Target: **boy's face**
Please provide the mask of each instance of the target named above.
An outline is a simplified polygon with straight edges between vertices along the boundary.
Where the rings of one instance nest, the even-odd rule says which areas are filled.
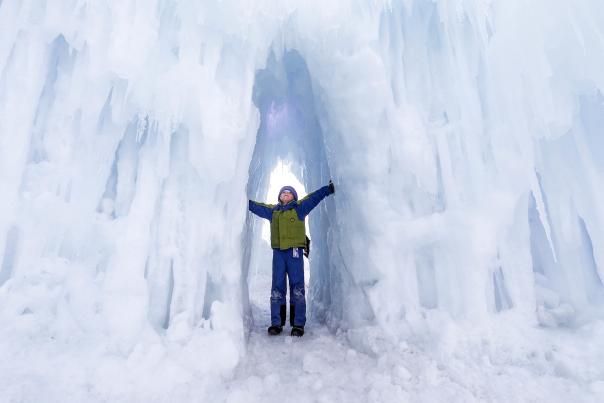
[[[286,190],[281,193],[279,198],[282,203],[282,204],[286,204],[293,200],[293,194],[289,191]]]

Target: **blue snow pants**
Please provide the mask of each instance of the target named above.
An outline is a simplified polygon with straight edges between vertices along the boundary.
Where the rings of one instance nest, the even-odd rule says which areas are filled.
[[[305,326],[306,314],[304,275],[303,248],[299,247],[282,250],[278,249],[273,249],[272,271],[272,285],[270,301],[271,313],[271,325],[281,325],[280,310],[282,305],[286,305],[286,297],[287,293],[286,284],[286,273],[289,281],[290,295],[290,305],[293,305],[294,313],[294,326]]]

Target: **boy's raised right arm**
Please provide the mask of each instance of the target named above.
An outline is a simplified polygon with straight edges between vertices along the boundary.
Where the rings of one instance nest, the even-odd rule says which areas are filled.
[[[272,212],[275,206],[270,204],[262,203],[251,200],[249,200],[248,209],[253,213],[257,215],[262,218],[268,219],[270,221],[272,218]]]

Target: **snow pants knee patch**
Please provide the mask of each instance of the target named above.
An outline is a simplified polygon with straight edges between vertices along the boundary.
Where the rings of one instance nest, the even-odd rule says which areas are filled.
[[[297,304],[301,303],[305,303],[305,293],[304,284],[296,284],[292,289],[290,298],[292,303]]]
[[[285,304],[285,294],[278,289],[273,289],[271,292],[271,303],[277,303],[281,304],[281,303]]]

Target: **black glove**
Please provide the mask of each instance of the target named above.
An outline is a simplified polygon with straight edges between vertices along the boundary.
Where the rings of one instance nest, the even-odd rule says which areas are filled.
[[[330,194],[336,193],[335,192],[335,188],[333,183],[330,179],[329,183],[328,187],[329,187]]]

